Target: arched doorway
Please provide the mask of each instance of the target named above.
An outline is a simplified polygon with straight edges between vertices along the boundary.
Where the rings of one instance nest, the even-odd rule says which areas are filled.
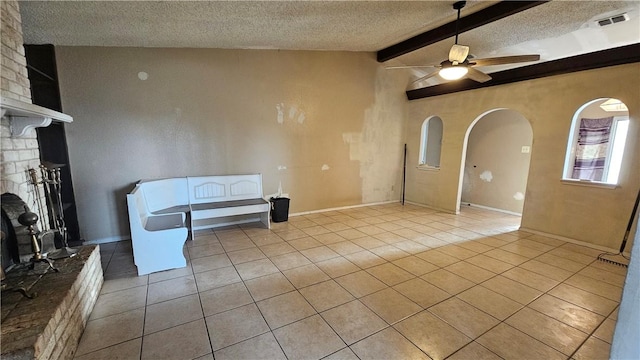
[[[501,108],[488,111],[477,117],[470,125],[465,135],[463,146],[463,156],[461,164],[460,182],[458,192],[458,204],[473,205],[514,214],[521,215],[524,204],[529,167],[533,134],[529,121],[521,114],[514,110]]]

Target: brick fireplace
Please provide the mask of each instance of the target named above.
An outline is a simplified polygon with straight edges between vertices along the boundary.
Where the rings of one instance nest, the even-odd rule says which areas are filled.
[[[0,27],[2,43],[1,68],[0,78],[1,82],[1,96],[6,99],[12,99],[31,104],[31,96],[23,42],[21,20],[18,2],[14,0],[0,1],[0,8],[2,15],[1,27]],[[31,131],[23,137],[19,138],[11,137],[11,132],[9,120],[3,117],[0,126],[0,141],[2,153],[1,158],[0,193],[12,193],[17,195],[28,202],[35,200],[29,192],[27,176],[25,170],[29,168],[37,169],[40,164],[38,143],[35,131]]]
[[[1,313],[1,359],[72,359],[80,337],[99,294],[103,281],[99,246],[86,246],[81,248],[76,256],[55,261],[54,265],[60,272],[47,271],[47,264],[40,262],[34,263],[34,269],[30,269],[29,262],[21,262],[8,271],[3,285]],[[33,128],[39,126],[48,126],[52,120],[69,122],[73,119],[69,116],[32,104],[23,40],[19,3],[15,0],[1,0],[0,4],[1,18],[0,36],[2,45],[1,58],[0,89],[2,112],[0,127],[0,194],[14,194],[25,202],[33,213],[42,214],[41,218],[48,219],[48,209],[39,207],[39,203],[46,204],[43,193],[38,194],[31,189],[27,169],[38,169],[41,162],[37,136]],[[29,296],[36,295],[31,299],[13,290],[24,288]]]

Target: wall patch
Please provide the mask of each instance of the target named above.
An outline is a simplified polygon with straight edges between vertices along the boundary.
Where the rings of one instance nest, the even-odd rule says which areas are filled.
[[[486,182],[491,182],[493,178],[492,173],[491,171],[486,170],[479,175],[480,179]]]
[[[277,120],[278,124],[283,124],[284,122],[284,103],[280,103],[276,105],[277,115]]]

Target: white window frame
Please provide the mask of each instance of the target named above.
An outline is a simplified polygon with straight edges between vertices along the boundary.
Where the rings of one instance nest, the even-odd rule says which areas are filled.
[[[622,141],[623,148],[629,133],[626,134],[624,139],[618,139],[617,132],[619,122],[626,121],[630,121],[628,115],[622,116],[614,116],[611,129],[611,135],[610,146],[608,147],[603,176],[604,181],[598,181],[584,180],[573,178],[572,175],[575,162],[576,151],[579,134],[581,115],[584,109],[598,100],[594,100],[587,103],[578,109],[575,114],[572,122],[570,135],[568,140],[564,166],[563,171],[562,181],[566,183],[574,183],[600,185],[607,187],[615,187],[618,183],[618,173],[615,177],[615,181],[609,181],[609,172],[614,148],[617,142]],[[625,156],[623,151],[622,157]]]

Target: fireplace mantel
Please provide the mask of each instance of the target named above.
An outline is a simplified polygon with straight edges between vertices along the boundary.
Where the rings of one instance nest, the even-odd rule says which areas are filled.
[[[1,117],[7,117],[10,123],[11,137],[16,138],[24,137],[30,130],[39,127],[45,127],[50,125],[53,120],[67,123],[71,123],[74,119],[66,114],[59,112],[37,105],[9,98],[0,97]]]

